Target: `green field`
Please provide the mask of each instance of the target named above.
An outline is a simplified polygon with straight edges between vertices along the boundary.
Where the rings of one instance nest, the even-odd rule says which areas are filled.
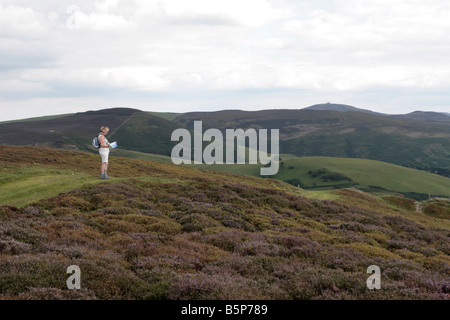
[[[403,192],[430,193],[429,194],[450,196],[450,179],[437,175],[418,170],[373,160],[342,158],[320,157],[305,157],[303,158],[293,158],[284,160],[283,169],[274,177],[279,179],[284,180],[296,177],[303,183],[304,187],[319,187],[329,185],[329,182],[325,182],[312,178],[308,172],[322,169],[326,169],[331,172],[336,172],[351,179],[360,186],[365,187],[376,186],[390,191]],[[346,181],[340,183],[346,184]],[[335,184],[339,185],[339,181]]]
[[[438,195],[450,197],[450,179],[445,177],[410,168],[395,165],[379,161],[362,159],[322,157],[297,157],[290,155],[281,155],[280,168],[278,174],[272,177],[306,189],[330,189],[352,187],[374,192],[395,193],[412,193]],[[190,166],[210,170],[214,170],[243,175],[259,176],[260,165],[204,165],[188,165]],[[321,175],[315,177],[311,174],[320,170],[326,171]]]

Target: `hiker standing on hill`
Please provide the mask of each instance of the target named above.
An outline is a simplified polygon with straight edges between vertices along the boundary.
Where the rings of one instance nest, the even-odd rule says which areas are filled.
[[[109,177],[107,174],[108,161],[110,149],[110,144],[106,138],[105,135],[109,133],[109,128],[106,126],[102,126],[100,129],[101,131],[98,136],[98,140],[100,145],[99,152],[100,155],[102,160],[101,171],[101,179],[109,179]]]

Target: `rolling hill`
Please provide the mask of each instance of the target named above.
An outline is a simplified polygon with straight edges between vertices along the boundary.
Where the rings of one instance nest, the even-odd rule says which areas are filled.
[[[135,109],[123,108],[114,108],[97,111],[92,111],[84,112],[58,117],[38,119],[31,119],[21,122],[17,121],[4,124],[0,124],[0,144],[21,145],[38,145],[68,149],[81,150],[87,150],[91,143],[93,137],[98,133],[100,126],[107,124],[113,130],[118,127],[135,113],[140,111]]]
[[[186,113],[174,118],[175,121],[186,127],[191,128],[194,120],[202,120],[205,128],[218,128],[222,130],[229,128],[255,128],[280,129],[280,152],[291,154],[301,157],[317,156],[366,159],[377,160],[436,173],[445,176],[450,176],[450,125],[446,122],[434,122],[408,118],[397,118],[380,114],[372,114],[354,111],[308,110],[293,110],[234,111],[202,112]]]
[[[174,144],[169,140],[173,130],[180,127],[170,121],[136,109],[126,108],[113,108],[96,111],[91,111],[59,116],[35,118],[4,123],[0,123],[0,144],[15,145],[26,145],[43,146],[77,150],[93,151],[91,144],[92,139],[99,131],[100,126],[107,125],[111,128],[109,140],[117,139],[121,145],[129,150],[169,155]]]
[[[171,135],[173,131],[180,127],[180,126],[168,120],[158,117],[157,117],[145,112],[136,112],[111,133],[108,138],[111,141],[120,141],[120,145],[126,150],[165,155],[170,155],[173,147],[175,143],[171,141]]]
[[[204,129],[213,128],[224,130],[229,128],[280,129],[280,151],[284,154],[290,154],[300,157],[323,157],[354,158],[376,160],[435,173],[450,178],[450,122],[442,120],[445,115],[427,112],[415,112],[409,115],[395,116],[373,113],[347,105],[322,104],[299,110],[272,110],[252,111],[228,110],[213,112],[166,113],[148,112],[126,108],[117,108],[73,114],[59,117],[39,119],[0,124],[0,144],[19,145],[39,145],[69,149],[94,151],[90,146],[92,136],[96,134],[100,125],[107,124],[111,129],[110,141],[118,140],[120,149],[136,152],[169,155],[174,144],[170,140],[171,132],[177,128],[193,129],[193,121],[202,120]]]
[[[381,113],[374,112],[370,110],[358,108],[349,105],[341,104],[328,103],[330,102],[322,104],[318,104],[302,109],[305,110],[309,110],[330,111],[338,111],[342,112],[353,111],[367,113],[372,114],[376,114],[381,115]]]
[[[275,179],[265,179],[197,169],[160,162],[111,157],[109,182],[98,179],[99,156],[91,153],[42,147],[0,146],[0,244],[0,299],[327,299],[437,299],[448,300],[450,292],[448,280],[449,265],[450,203],[446,201],[424,201],[417,213],[414,201],[393,196],[381,197],[350,189],[310,192]],[[367,268],[370,264],[379,266],[382,272],[382,289],[374,292],[366,288]],[[81,290],[68,290],[66,268],[71,265],[79,266],[82,273]]]
[[[360,189],[368,191],[392,191],[405,194],[424,194],[427,199],[429,194],[445,196],[450,198],[450,179],[448,178],[418,170],[399,166],[373,160],[341,158],[319,157],[312,157],[298,158],[294,157],[283,161],[284,170],[282,170],[274,177],[283,180],[288,180],[294,177],[298,178],[301,186],[310,188],[337,187],[356,186]]]
[[[379,161],[363,159],[320,157],[298,157],[282,153],[279,171],[273,178],[278,179],[307,190],[326,190],[353,187],[373,194],[395,194],[418,200],[424,200],[430,197],[439,197],[450,198],[450,179],[442,176],[415,169],[394,165]],[[192,164],[184,166],[206,170],[220,171],[227,173],[260,177],[260,164],[255,165],[247,164],[239,165],[215,164],[209,165],[205,164],[197,165]],[[168,156],[117,149],[113,151],[112,155],[130,158],[171,163],[172,159]]]
[[[445,177],[410,168],[403,167],[379,161],[362,159],[319,157],[297,157],[290,155],[281,155],[281,160],[279,172],[273,178],[282,180],[296,186],[309,190],[322,190],[354,187],[367,192],[389,194],[401,194],[409,198],[420,200],[428,199],[430,195],[450,198],[450,179]],[[237,174],[260,177],[260,165],[220,165],[216,164],[210,165],[204,164],[200,165],[187,165],[190,167],[227,172]],[[151,155],[148,159],[152,159]]]
[[[404,118],[408,118],[427,121],[438,122],[448,122],[450,125],[450,115],[445,113],[416,111],[411,113],[403,115],[397,115],[392,117]]]

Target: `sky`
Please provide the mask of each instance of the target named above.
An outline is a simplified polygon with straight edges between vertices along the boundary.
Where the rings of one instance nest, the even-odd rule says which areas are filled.
[[[391,114],[407,113],[417,110],[450,112],[450,2],[443,0],[149,0],[106,0],[96,1],[74,0],[0,0],[0,121],[47,115],[70,113],[116,107],[131,107],[149,111],[171,112],[210,111],[228,109],[255,110],[280,108],[298,109],[325,102],[339,103]]]

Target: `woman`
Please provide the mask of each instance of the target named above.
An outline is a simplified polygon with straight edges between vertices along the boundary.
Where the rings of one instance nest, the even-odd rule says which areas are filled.
[[[110,144],[106,138],[105,135],[109,133],[109,129],[107,126],[103,126],[99,129],[101,130],[98,137],[100,146],[99,151],[102,160],[101,171],[101,179],[109,179],[109,177],[107,174],[108,161],[110,148]]]

